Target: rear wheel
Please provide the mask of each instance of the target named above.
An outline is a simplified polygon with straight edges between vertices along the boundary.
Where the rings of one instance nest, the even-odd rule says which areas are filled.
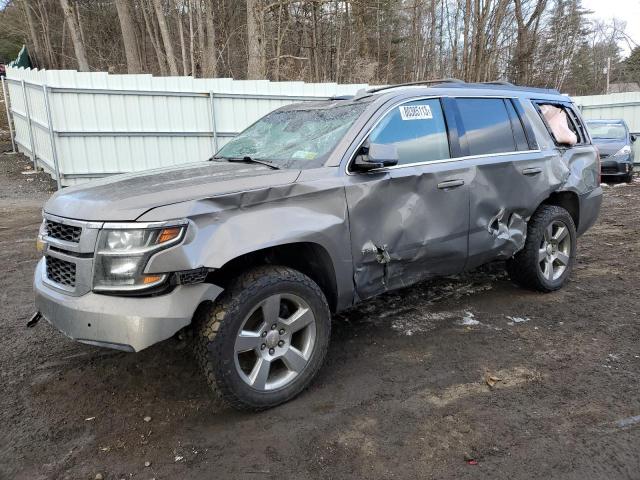
[[[512,280],[524,287],[544,292],[554,291],[562,287],[567,281],[575,261],[576,249],[576,229],[571,215],[562,207],[550,205],[543,205],[534,214],[528,223],[527,236],[524,248],[511,259],[507,263],[508,272]]]
[[[326,299],[317,284],[301,273],[290,268],[269,266],[257,268],[242,275],[224,292],[221,298],[202,312],[199,320],[197,353],[210,385],[220,396],[235,408],[246,410],[261,410],[286,402],[307,387],[323,363],[330,337],[330,312]]]

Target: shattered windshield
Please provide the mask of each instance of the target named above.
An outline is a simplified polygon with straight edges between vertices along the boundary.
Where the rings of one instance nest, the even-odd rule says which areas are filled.
[[[329,104],[320,107],[316,104],[307,108],[303,105],[270,113],[248,128],[219,150],[215,157],[217,159],[246,159],[267,162],[280,168],[314,168],[322,166],[337,143],[367,106],[367,101],[336,106]]]
[[[591,123],[587,122],[588,129],[590,133],[592,138],[597,139],[601,139],[626,140],[626,130],[624,126],[620,124],[608,123]]]

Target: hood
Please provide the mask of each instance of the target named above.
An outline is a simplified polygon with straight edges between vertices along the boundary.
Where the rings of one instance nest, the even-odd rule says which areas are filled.
[[[616,139],[601,139],[593,138],[592,140],[593,144],[597,147],[600,154],[602,158],[613,155],[626,145],[629,143],[624,140]]]
[[[213,197],[238,192],[263,189],[268,187],[293,183],[299,175],[300,170],[274,170],[262,165],[213,161],[145,171],[138,173],[118,175],[61,190],[52,196],[44,206],[44,212],[67,218],[91,221],[134,221],[148,210],[158,207],[190,200]]]

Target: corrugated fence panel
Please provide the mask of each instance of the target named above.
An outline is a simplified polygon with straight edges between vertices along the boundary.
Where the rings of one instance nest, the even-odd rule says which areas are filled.
[[[602,95],[574,97],[573,100],[580,108],[585,119],[624,119],[632,133],[637,133],[640,137],[640,92],[627,92]],[[640,164],[640,139],[634,147],[634,163]]]
[[[32,149],[40,166],[55,176],[55,161],[57,157],[61,185],[68,185],[107,175],[205,160],[235,135],[272,110],[291,103],[321,99],[337,95],[354,94],[368,85],[340,85],[332,83],[276,82],[264,80],[234,80],[229,78],[195,79],[188,77],[154,77],[150,75],[113,75],[101,72],[51,71],[8,68],[7,83],[15,129],[15,139],[20,150],[31,155]],[[50,109],[47,113],[43,86],[47,88]],[[21,81],[25,82],[26,100]]]

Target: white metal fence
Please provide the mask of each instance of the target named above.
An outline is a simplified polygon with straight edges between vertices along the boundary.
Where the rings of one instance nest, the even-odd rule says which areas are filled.
[[[629,92],[625,93],[617,93],[605,95],[581,96],[573,98],[574,102],[579,106],[585,119],[624,119],[632,133],[640,135],[640,92]],[[640,139],[634,147],[635,158],[633,163],[640,164]]]
[[[207,159],[235,135],[262,116],[277,108],[294,102],[315,100],[356,93],[359,89],[367,88],[367,84],[353,84],[253,81],[226,79],[194,79],[190,77],[154,77],[150,75],[114,75],[96,72],[55,71],[8,68],[2,86],[8,95],[13,126],[12,139],[18,149],[29,156],[36,167],[42,168],[63,186],[118,173],[138,171]]]

